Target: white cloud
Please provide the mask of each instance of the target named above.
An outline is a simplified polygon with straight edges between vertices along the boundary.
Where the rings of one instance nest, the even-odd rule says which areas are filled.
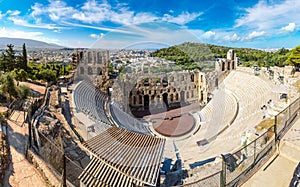
[[[90,34],[90,37],[96,39],[100,39],[104,37],[104,34],[102,33],[98,34],[100,35],[94,34]]]
[[[118,9],[114,8],[110,5],[106,3],[98,4],[97,2],[93,1],[87,1],[81,8],[81,9],[76,11],[72,16],[72,18],[86,23],[98,23],[106,21],[109,21],[125,25],[136,24],[155,21],[158,18],[154,15],[150,13],[145,12],[135,13],[134,11],[130,11],[128,7],[125,6],[127,5],[121,4],[117,5]]]
[[[50,43],[54,43],[60,45],[62,41],[61,41],[57,39],[46,37],[43,32],[27,32],[14,29],[3,27],[1,28],[0,29],[0,37],[16,38],[20,38],[36,40],[45,42]]]
[[[227,35],[223,38],[225,41],[232,42],[233,42],[241,40],[241,38],[235,33],[231,35]]]
[[[96,26],[83,24],[74,23],[65,21],[61,23],[65,24],[64,25],[76,27],[88,28],[93,29],[105,31],[114,32],[128,34],[135,34],[135,33],[130,31],[121,29],[117,29],[105,27]]]
[[[203,36],[205,38],[213,38],[216,34],[216,33],[212,31],[208,31],[204,33]]]
[[[31,15],[32,17],[36,17],[42,15],[47,15],[53,21],[60,21],[58,20],[67,18],[75,12],[77,11],[73,7],[67,6],[67,4],[65,2],[58,0],[59,1],[49,0],[50,4],[46,5],[40,4],[41,3],[36,3],[31,7],[33,11],[32,11]]]
[[[9,10],[5,13],[11,16],[18,16],[21,12],[17,10]]]
[[[106,34],[103,38],[94,44],[93,48],[124,48],[138,44],[150,45],[157,44],[166,46],[170,46],[178,44],[189,41],[190,42],[200,42],[199,38],[191,32],[189,30],[183,29],[179,26],[169,23],[165,23],[159,22],[161,23],[150,23],[143,25],[127,26],[123,28],[124,30],[128,29],[129,32],[137,32],[133,35],[124,35],[117,33],[110,33]]]
[[[52,21],[57,22],[75,20],[91,24],[100,23],[108,21],[124,25],[137,24],[150,22],[157,21],[166,21],[171,23],[175,23],[183,25],[194,20],[199,17],[203,13],[195,13],[183,12],[176,16],[166,14],[162,16],[158,16],[150,12],[137,12],[130,10],[127,4],[121,3],[117,4],[116,6],[112,6],[105,1],[99,3],[94,0],[87,0],[82,6],[76,7],[67,6],[66,2],[60,1],[54,1],[50,0],[50,2],[48,5],[44,5],[36,3],[31,7],[33,11],[32,10],[31,16],[35,18],[41,15],[45,15],[49,17]]]
[[[54,29],[60,29],[63,27],[59,27],[54,24],[42,24],[44,23],[34,24],[28,23],[27,21],[20,18],[14,17],[9,17],[8,20],[10,20],[16,25],[27,27],[36,28]]]
[[[296,24],[294,23],[289,23],[288,25],[281,28],[280,30],[284,32],[294,32],[296,28]]]
[[[0,29],[0,37],[18,38],[32,39],[36,39],[36,38],[41,36],[44,34],[41,32],[26,32],[18,30],[12,29],[8,29],[4,27],[3,27],[1,28]]]
[[[278,29],[286,25],[286,23],[291,23],[300,24],[300,20],[299,19],[300,15],[300,11],[298,11],[300,8],[300,1],[292,0],[287,0],[283,1],[278,1],[281,2],[276,4],[272,3],[268,3],[265,1],[260,1],[253,7],[245,9],[246,12],[244,16],[241,17],[234,22],[236,22],[235,27],[248,27],[253,28],[257,30],[267,30]]]
[[[267,33],[263,31],[254,31],[252,32],[247,36],[246,35],[246,39],[250,40],[256,38],[263,36]]]
[[[165,21],[178,24],[183,25],[192,21],[199,17],[199,16],[203,14],[201,13],[195,13],[183,12],[177,16],[172,16],[168,14],[164,14],[164,15],[161,20],[164,21]]]

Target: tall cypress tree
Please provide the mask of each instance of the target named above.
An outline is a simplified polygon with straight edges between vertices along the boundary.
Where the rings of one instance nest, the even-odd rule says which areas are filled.
[[[6,51],[5,60],[8,66],[7,65],[6,70],[3,71],[11,71],[15,68],[17,64],[16,63],[16,58],[14,49],[14,45],[10,44],[8,44],[7,47]]]
[[[23,44],[22,57],[21,68],[25,70],[27,73],[27,52],[25,43]]]

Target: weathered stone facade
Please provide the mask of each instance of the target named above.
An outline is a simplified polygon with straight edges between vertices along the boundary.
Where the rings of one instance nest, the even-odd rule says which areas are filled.
[[[104,80],[108,80],[108,71],[109,51],[107,50],[77,50],[74,56],[77,63],[77,68],[76,77],[81,78],[89,78],[95,85],[99,85]]]
[[[162,74],[147,74],[142,76],[138,76],[134,74],[129,75],[125,78],[130,79],[131,76],[138,77],[135,84],[125,92],[129,93],[128,98],[128,103],[130,107],[134,109],[141,110],[167,108],[178,107],[183,105],[187,103],[192,103],[198,101],[204,105],[207,103],[207,95],[205,78],[205,74],[197,70],[193,71],[187,71],[173,72]]]
[[[109,52],[104,50],[77,50],[74,56],[77,63],[77,71],[76,76],[80,78],[88,78],[103,91],[107,92],[108,87],[112,87],[112,92],[111,99],[122,105],[124,110],[128,112],[131,110],[149,110],[179,107],[191,103],[198,102],[203,106],[207,104],[209,95],[219,85],[231,70],[236,69],[238,62],[235,51],[231,49],[228,51],[226,59],[218,59],[215,63],[215,71],[206,73],[197,70],[189,71],[177,71],[166,73],[150,73],[150,71],[143,72],[130,73],[123,75],[121,79],[115,79],[113,85],[111,86],[108,74],[108,70]]]
[[[226,71],[230,71],[236,69],[236,68],[238,64],[239,59],[236,55],[235,51],[232,49],[230,49],[227,53],[227,58],[225,59],[218,59],[216,62],[216,66],[215,64],[216,71],[222,72]]]

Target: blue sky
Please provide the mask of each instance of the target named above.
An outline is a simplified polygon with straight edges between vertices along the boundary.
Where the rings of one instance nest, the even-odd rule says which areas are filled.
[[[161,46],[178,44],[187,41],[208,43],[227,46],[259,48],[292,48],[300,44],[300,0],[267,0],[263,1],[253,0],[181,0],[131,0],[127,1],[117,0],[60,0],[0,0],[0,37],[10,37],[34,39],[71,47],[122,48],[142,43],[152,45],[156,43]]]

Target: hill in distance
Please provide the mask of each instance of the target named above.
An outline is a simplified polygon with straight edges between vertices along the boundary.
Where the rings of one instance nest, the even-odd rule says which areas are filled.
[[[188,42],[166,48],[159,49],[151,54],[153,57],[157,57],[164,58],[168,60],[174,61],[178,64],[183,65],[190,64],[196,62],[213,61],[217,58],[226,58],[227,52],[230,49],[234,49],[236,53],[237,57],[239,57],[241,63],[246,66],[258,65],[261,66],[283,66],[287,64],[286,60],[290,54],[290,50],[283,48],[275,52],[269,52],[257,49],[245,48],[240,48],[220,46],[209,44]]]
[[[64,48],[63,46],[55,45],[57,44],[52,44],[40,41],[29,39],[16,38],[12,38],[0,37],[0,49],[5,49],[7,46],[7,44],[12,44],[14,45],[16,49],[21,49],[24,42],[26,44],[26,48],[29,49],[57,49]]]

